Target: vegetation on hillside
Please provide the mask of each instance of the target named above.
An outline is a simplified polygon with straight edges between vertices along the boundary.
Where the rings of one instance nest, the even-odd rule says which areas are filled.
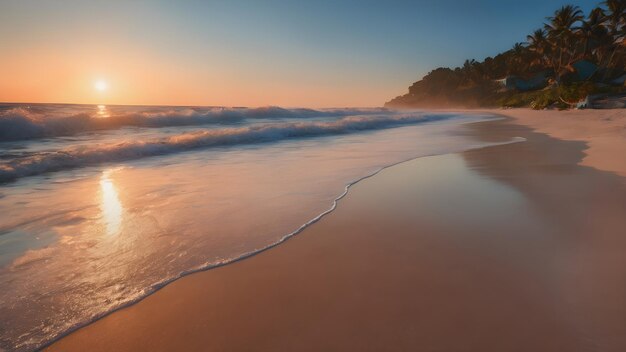
[[[385,105],[390,107],[479,106],[531,106],[538,109],[549,107],[567,108],[594,94],[626,92],[624,81],[626,62],[626,0],[606,0],[585,16],[578,6],[568,5],[556,10],[543,26],[528,35],[525,43],[516,43],[512,49],[480,62],[467,59],[461,68],[437,68],[409,87],[409,93],[395,98]]]

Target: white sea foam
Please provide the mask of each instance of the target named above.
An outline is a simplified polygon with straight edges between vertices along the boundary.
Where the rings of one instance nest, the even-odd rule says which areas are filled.
[[[56,114],[46,110],[33,108],[28,106],[19,106],[0,111],[0,142],[74,135],[83,132],[121,128],[126,126],[159,128],[158,127],[237,123],[249,119],[309,118],[314,117],[339,117],[353,115],[365,115],[386,113],[387,109],[327,109],[323,110],[305,109],[287,109],[278,107],[244,108],[175,108],[147,109],[147,110],[111,107],[107,110],[106,117],[100,116],[96,110],[83,108],[79,113]]]
[[[119,167],[97,168],[83,172],[53,174],[48,177],[1,185],[0,250],[5,260],[0,269],[0,347],[17,352],[39,349],[59,337],[109,313],[143,298],[170,282],[190,273],[234,262],[280,244],[333,210],[352,184],[372,175],[386,166],[421,156],[463,151],[486,145],[468,137],[459,124],[484,120],[489,117],[342,109],[322,112],[335,115],[321,116],[319,110],[257,109],[226,109],[247,111],[245,117],[234,125],[158,128],[134,128],[104,133],[88,133],[69,138],[53,138],[0,144],[0,174],[8,180],[55,170],[168,154]],[[154,119],[196,115],[212,109],[156,107],[125,107],[109,112],[115,116],[141,113]],[[25,108],[26,113],[57,118],[84,113],[87,121],[91,118],[86,107],[47,105]],[[209,152],[171,155],[180,151],[213,147]]]
[[[73,147],[50,152],[39,152],[12,159],[0,165],[0,182],[5,182],[28,176],[66,169],[119,161],[129,160],[152,156],[168,154],[192,149],[243,144],[261,143],[296,138],[343,134],[386,128],[403,125],[430,122],[452,118],[456,115],[442,114],[435,115],[407,114],[405,115],[371,116],[350,116],[331,121],[293,122],[272,123],[234,128],[204,130],[167,137],[148,140],[134,140],[108,144]]]

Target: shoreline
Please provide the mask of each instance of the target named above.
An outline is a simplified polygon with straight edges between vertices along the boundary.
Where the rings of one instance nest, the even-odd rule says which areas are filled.
[[[82,324],[80,324],[50,341],[39,347],[38,350],[43,350],[77,331],[111,315],[119,311],[140,303],[163,288],[177,281],[192,275],[216,269],[242,261],[263,253],[279,246],[316,223],[335,210],[342,199],[347,196],[351,188],[362,181],[369,179],[390,168],[419,159],[454,154],[453,152],[448,154],[438,154],[421,156],[398,162],[382,167],[374,172],[348,183],[341,194],[334,199],[330,208],[317,215],[294,231],[287,234],[277,241],[265,247],[244,254],[238,257],[206,267],[203,267],[186,271],[173,278],[164,281],[152,287],[151,291],[145,295],[140,297],[136,300],[126,303],[110,311],[104,313]],[[514,140],[497,143],[484,147],[480,147],[476,149],[521,142]]]
[[[588,147],[585,151],[585,155],[579,165],[590,166],[605,171],[610,171],[622,176],[626,177],[626,158],[620,156],[626,148],[626,109],[594,109],[572,110],[535,110],[528,108],[488,109],[476,109],[435,109],[435,111],[449,111],[471,113],[478,113],[483,112],[507,117],[518,123],[532,128],[538,132],[547,134],[557,139],[566,140],[582,141],[587,143]]]
[[[511,117],[525,125],[559,139],[570,140],[580,140],[588,143],[588,149],[584,151],[586,155],[581,162],[581,165],[590,166],[601,170],[614,172],[626,178],[626,159],[621,155],[626,149],[626,109],[586,110],[553,111],[547,110],[516,109],[506,109],[502,110],[489,110],[492,112]]]
[[[114,348],[123,350],[128,349],[139,348],[143,345],[137,345],[138,341],[143,339],[143,343],[148,343],[149,336],[154,337],[152,333],[157,330],[159,321],[161,329],[170,325],[170,318],[175,315],[182,316],[189,314],[189,309],[194,310],[199,307],[193,307],[202,303],[196,300],[189,300],[190,303],[182,302],[174,296],[181,294],[189,296],[193,296],[193,290],[206,289],[206,285],[215,280],[212,276],[219,276],[221,280],[231,279],[233,275],[254,276],[255,270],[249,269],[255,266],[255,262],[261,261],[270,265],[274,265],[274,269],[279,270],[294,271],[287,266],[276,265],[276,260],[280,261],[280,257],[292,257],[296,255],[288,252],[293,251],[295,246],[306,254],[310,255],[310,245],[292,245],[292,243],[302,243],[306,241],[312,242],[314,246],[321,246],[329,249],[324,241],[329,241],[329,235],[322,230],[316,228],[327,221],[326,217],[313,227],[306,228],[301,235],[276,248],[272,251],[266,251],[244,261],[239,261],[235,263],[225,266],[187,276],[174,282],[150,296],[138,303],[122,309],[103,318],[87,326],[72,333],[49,346],[47,350],[64,350],[83,349],[87,347],[105,349]],[[569,153],[569,162],[577,162],[576,158],[580,158],[580,154],[584,150],[585,146],[578,142],[572,142],[576,146],[568,146],[567,151],[561,151],[562,155]],[[485,140],[491,138],[501,138],[500,131],[493,132],[494,127],[492,126],[492,131],[486,134],[482,133],[484,127],[478,126],[484,124],[490,124],[491,123],[479,123],[476,128],[471,128],[472,131],[467,133],[475,133]],[[478,150],[462,153],[463,157],[469,163],[474,162],[492,153]],[[203,341],[197,345],[184,345],[184,343],[194,343],[190,342],[185,339],[180,340],[181,336],[178,336],[179,339],[169,340],[175,344],[170,346],[170,348],[178,346],[180,348],[187,346],[192,349],[206,346],[207,341]],[[181,310],[168,312],[171,314],[162,317],[158,311],[161,307],[169,304],[173,300],[178,303]],[[342,228],[331,227],[332,231],[344,235],[356,229],[361,229],[358,225],[352,224],[352,228]],[[451,157],[436,156],[429,159],[405,162],[408,164],[415,164],[432,163],[432,160],[446,159]],[[250,298],[251,292],[245,293],[240,289],[229,292],[229,295],[237,296],[245,300]],[[126,329],[120,330],[118,325],[126,322],[129,318],[137,323],[131,326],[130,332]],[[329,214],[329,217],[345,219],[347,217],[338,213],[344,206],[342,201],[342,207],[335,212]],[[355,185],[355,194],[357,193],[358,189],[367,189],[369,182]],[[382,172],[386,174],[394,174],[394,169],[398,169],[398,164]],[[503,129],[510,128],[510,121],[501,124],[497,123],[491,124],[496,126],[508,126]],[[172,328],[180,334],[185,334],[184,327]],[[145,324],[149,324],[153,323],[158,324],[150,329],[144,330]],[[111,340],[120,338],[122,332],[125,339],[123,342]],[[488,176],[496,180],[503,175],[492,175]],[[338,259],[339,264],[344,265],[347,259]],[[327,302],[334,302],[335,300],[330,297],[325,297]],[[357,197],[351,193],[345,198],[349,199]],[[283,283],[277,285],[276,289],[285,288]],[[150,346],[166,349],[165,345],[158,344],[160,346]],[[202,321],[203,324],[212,324],[216,322]],[[260,309],[260,307],[253,305],[249,309]],[[85,345],[89,341],[93,342],[97,345]],[[493,148],[503,148],[502,145],[497,147],[486,147],[490,150]],[[383,176],[378,176],[369,179],[373,181]],[[403,178],[401,184],[408,182],[408,179]],[[220,274],[227,270],[229,272],[226,276]],[[222,348],[229,349],[234,346],[222,346]],[[308,265],[315,266],[315,262],[308,262]],[[229,324],[236,324],[232,328],[237,329],[236,321]],[[305,235],[310,232],[316,233],[317,237],[312,234]],[[349,280],[352,277],[348,274],[345,278]],[[265,287],[271,292],[273,287]],[[299,309],[306,309],[298,304]],[[293,299],[298,295],[287,297]],[[213,326],[214,329],[219,329],[219,326]],[[154,319],[155,315],[162,319]],[[246,346],[238,346],[243,350]],[[372,270],[380,270],[382,269],[369,268]],[[337,344],[329,346],[324,346],[331,348]],[[248,268],[240,269],[243,265]],[[378,192],[385,192],[384,188]],[[272,313],[264,311],[266,315]],[[296,344],[290,347],[297,346],[303,346]],[[393,267],[387,269],[394,271]],[[613,180],[611,183],[620,182]],[[253,345],[253,340],[248,342]],[[396,193],[396,199],[400,197]],[[421,219],[425,222],[429,219]],[[217,319],[224,323],[223,319]],[[203,336],[195,336],[196,339]],[[129,345],[123,345],[124,341]],[[108,343],[114,343],[114,345],[108,345]],[[220,349],[218,345],[213,347]],[[273,346],[267,346],[269,350]],[[383,217],[382,220],[389,221]],[[308,289],[315,291],[312,287]],[[225,299],[228,295],[221,297]],[[186,313],[181,311],[187,309]],[[354,345],[343,345],[345,347]],[[322,239],[325,233],[326,238]],[[212,274],[217,271],[219,274]],[[244,315],[245,312],[238,312]],[[217,334],[217,332],[212,331],[212,333]],[[524,133],[533,133],[527,131]],[[495,160],[490,162],[494,164]],[[259,339],[263,336],[257,336]],[[372,240],[376,239],[375,235]],[[423,160],[431,160],[426,162]],[[373,244],[368,245],[373,247]],[[390,255],[387,252],[386,256]],[[324,335],[319,336],[324,338]],[[280,255],[275,253],[282,253]],[[372,226],[376,225],[375,222]],[[338,282],[337,285],[341,286]],[[484,165],[482,171],[484,171]]]
[[[351,188],[357,184],[363,181],[376,176],[387,169],[423,158],[457,154],[460,152],[450,152],[442,154],[427,154],[393,163],[382,167],[371,173],[350,182],[345,186],[343,192],[334,199],[330,207],[312,218],[293,231],[285,235],[276,242],[270,244],[265,247],[249,252],[232,259],[208,266],[188,270],[181,273],[177,276],[163,281],[151,287],[150,292],[142,296],[137,299],[126,303],[112,310],[103,313],[83,323],[77,325],[53,339],[38,347],[37,350],[41,350],[45,349],[77,331],[94,323],[110,315],[139,303],[148,298],[163,288],[179,280],[192,275],[212,270],[248,259],[280,245],[292,238],[316,223],[335,210],[342,199],[347,196]],[[523,142],[515,137],[490,142],[488,145],[475,147],[472,149],[479,149],[501,145]],[[466,126],[484,121],[475,121],[473,122],[464,122],[461,124]],[[487,121],[496,121],[499,119],[506,119],[506,117],[500,117],[493,116],[497,119]]]

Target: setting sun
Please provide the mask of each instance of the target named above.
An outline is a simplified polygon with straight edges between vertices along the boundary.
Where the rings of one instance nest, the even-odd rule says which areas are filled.
[[[99,80],[95,82],[94,86],[96,90],[102,92],[107,90],[108,86],[106,81],[102,80]]]
[[[218,0],[0,0],[0,352],[161,351],[362,351],[568,351],[626,352],[626,0],[400,0],[396,1]]]

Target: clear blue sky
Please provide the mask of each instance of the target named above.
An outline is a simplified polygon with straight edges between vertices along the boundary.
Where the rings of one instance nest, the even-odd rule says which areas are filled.
[[[102,75],[111,81],[110,101],[122,103],[242,105],[273,104],[291,106],[381,105],[386,100],[404,92],[411,83],[435,67],[461,65],[465,59],[483,59],[509,48],[543,23],[556,8],[568,3],[579,5],[585,12],[597,5],[597,1],[528,0],[524,1],[501,0],[331,1],[253,1],[77,1],[3,0],[0,4],[0,76],[8,77],[19,72],[26,83],[0,83],[0,101],[13,100],[33,92],[39,92],[31,100],[59,100],[85,102],[94,96],[80,92],[82,81],[73,76],[91,74],[88,64],[93,66],[93,76]],[[32,57],[44,54],[68,64],[65,73],[53,74]],[[28,80],[29,75],[35,75],[36,79]]]

